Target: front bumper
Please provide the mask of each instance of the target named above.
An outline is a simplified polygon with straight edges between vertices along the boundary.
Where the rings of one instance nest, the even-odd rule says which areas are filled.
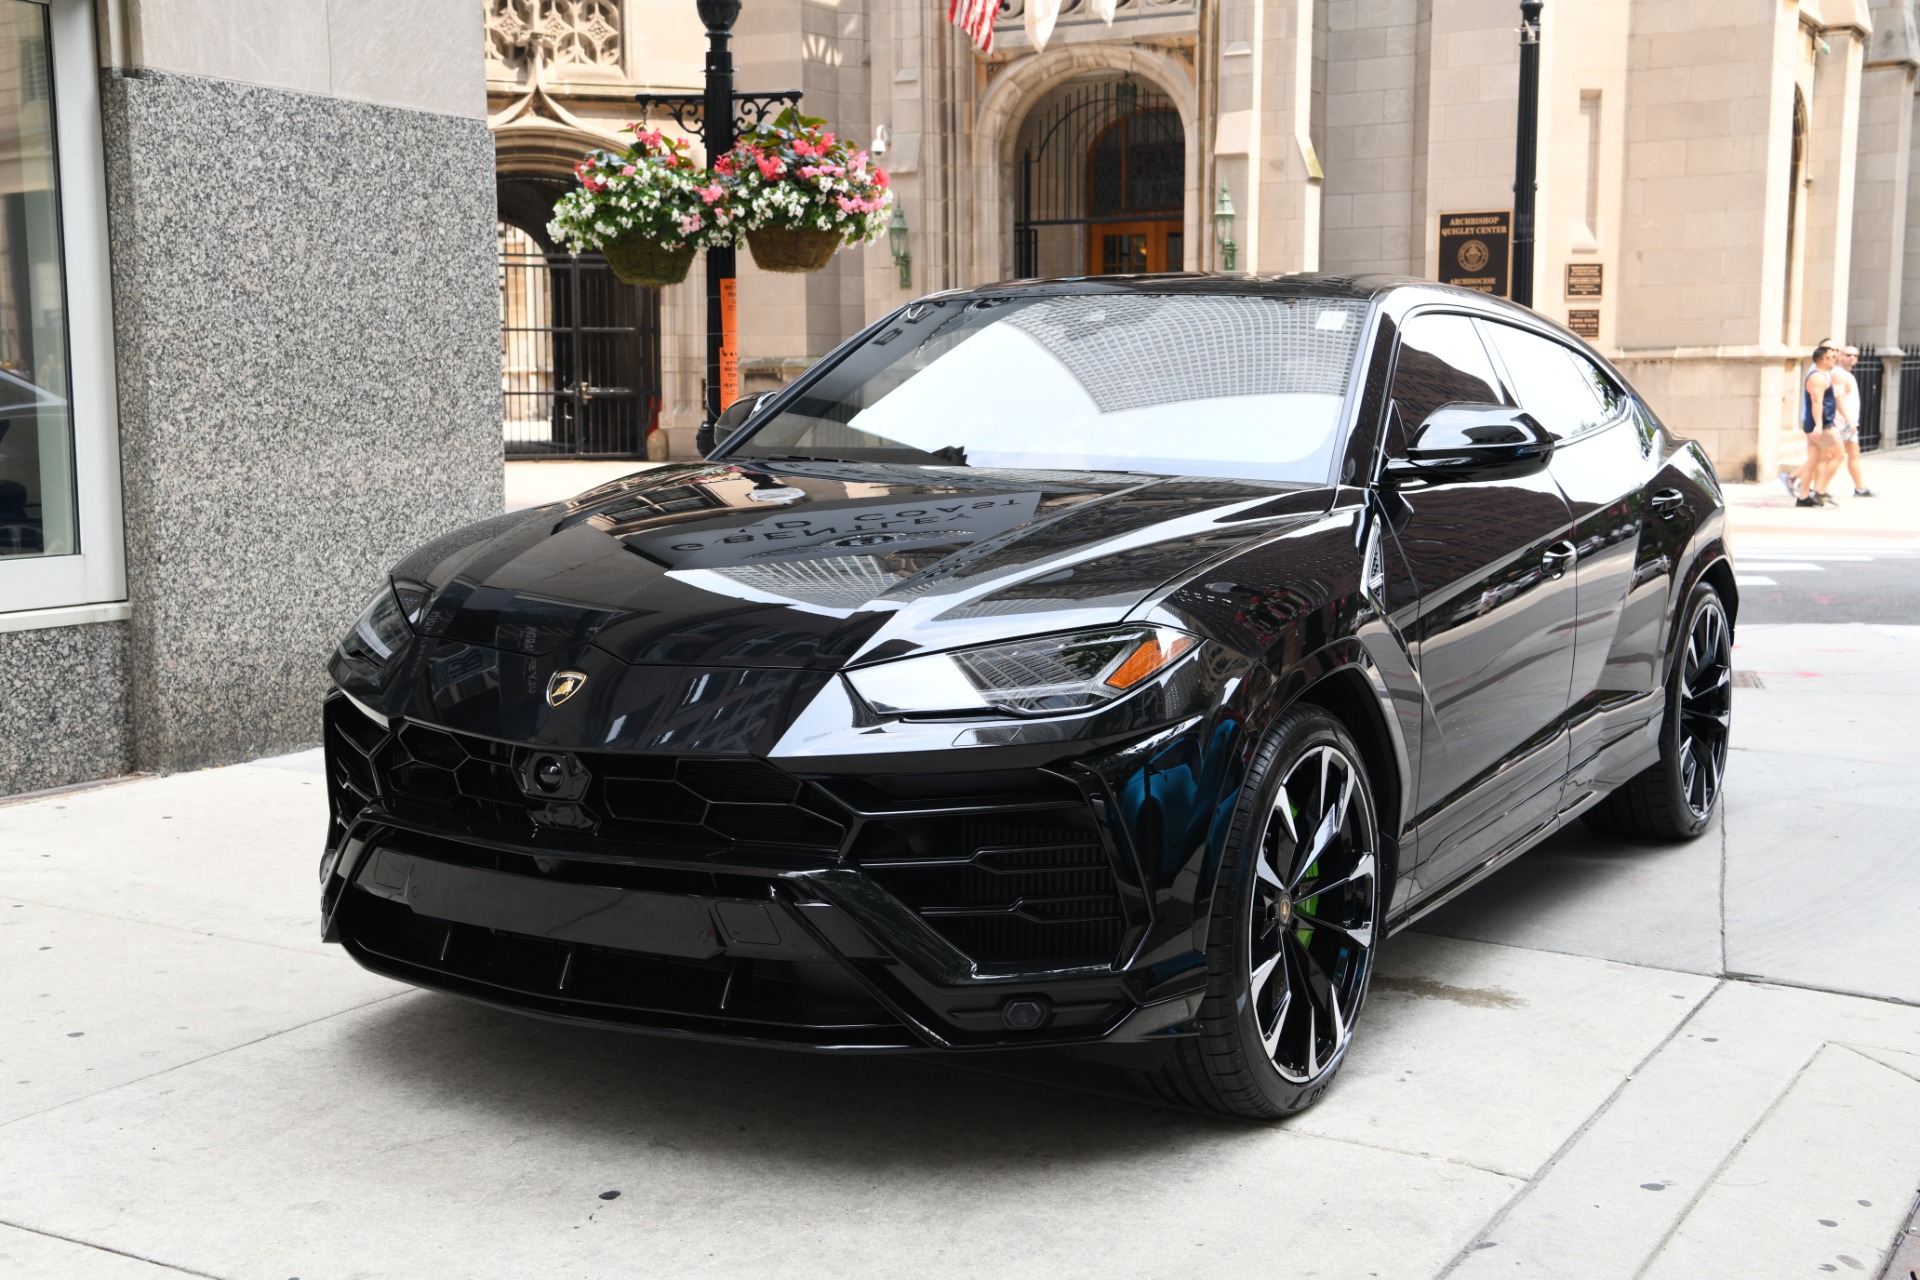
[[[536,749],[411,722],[383,725],[336,694],[326,705],[328,779],[334,822],[322,867],[324,932],[367,968],[407,982],[542,1016],[632,1030],[840,1051],[983,1049],[1158,1039],[1192,1032],[1205,975],[1184,908],[1172,922],[1143,875],[1140,851],[1119,810],[1139,787],[1112,783],[1137,767],[1125,759],[960,775],[799,777],[754,759],[574,753],[583,782],[559,801],[530,801],[523,778]]]

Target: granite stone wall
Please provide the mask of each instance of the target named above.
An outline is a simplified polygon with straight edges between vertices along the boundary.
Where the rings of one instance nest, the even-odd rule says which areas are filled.
[[[102,77],[132,624],[125,662],[134,767],[164,771],[255,757],[317,741],[325,657],[393,563],[418,542],[502,509],[502,487],[492,139],[483,121],[149,70]]]
[[[113,622],[0,633],[0,760],[0,797],[126,772],[131,758],[125,681],[128,647],[128,622]]]

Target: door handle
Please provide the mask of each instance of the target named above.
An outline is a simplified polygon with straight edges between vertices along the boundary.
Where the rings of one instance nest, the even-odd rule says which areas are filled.
[[[1550,578],[1557,579],[1563,576],[1567,569],[1573,565],[1577,555],[1577,549],[1571,541],[1562,540],[1551,544],[1545,550],[1542,560],[1542,566],[1547,572]]]
[[[1685,498],[1682,492],[1676,488],[1669,488],[1654,493],[1651,498],[1651,504],[1654,510],[1660,514],[1662,519],[1671,520],[1683,510]]]

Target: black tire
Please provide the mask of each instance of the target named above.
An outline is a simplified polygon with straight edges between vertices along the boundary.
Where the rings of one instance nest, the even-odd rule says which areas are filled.
[[[1586,823],[1601,833],[1650,842],[1671,842],[1695,839],[1708,828],[1719,805],[1730,734],[1732,625],[1717,590],[1704,581],[1693,589],[1677,633],[1660,735],[1661,754],[1657,762],[1624,784],[1585,814]]]
[[[1207,991],[1200,1010],[1201,1035],[1176,1042],[1167,1060],[1139,1078],[1150,1091],[1173,1103],[1258,1120],[1273,1120],[1303,1111],[1322,1095],[1340,1067],[1363,1006],[1380,935],[1385,879],[1374,794],[1361,754],[1345,727],[1318,706],[1292,707],[1272,728],[1257,749],[1229,837],[1211,914]],[[1330,832],[1319,843],[1330,810],[1336,811]],[[1302,819],[1311,812],[1323,815],[1312,829]],[[1284,783],[1289,812],[1279,811]],[[1344,768],[1352,786],[1338,780]]]

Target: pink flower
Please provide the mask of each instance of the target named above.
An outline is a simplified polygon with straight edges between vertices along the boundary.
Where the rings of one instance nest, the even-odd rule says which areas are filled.
[[[889,186],[889,177],[887,171],[883,169],[877,169],[873,171],[873,181],[877,187],[884,189]]]
[[[821,171],[818,167],[809,165],[803,166],[797,170],[798,176],[810,179],[818,176]]]
[[[721,176],[726,177],[733,176],[736,171],[736,166],[732,155],[726,155],[716,161],[713,167],[715,172]]]
[[[778,158],[761,155],[755,160],[763,178],[771,180],[784,176],[784,166]]]
[[[636,166],[632,165],[625,165],[620,171],[623,176],[633,176],[636,172]]]
[[[822,136],[819,146],[820,153],[823,153],[834,144],[835,138],[832,133],[827,133]]]
[[[711,205],[722,198],[724,194],[723,188],[718,183],[695,189],[705,204]]]
[[[695,213],[690,213],[683,216],[679,221],[680,230],[684,233],[689,234],[698,230],[701,224],[701,217]]]

